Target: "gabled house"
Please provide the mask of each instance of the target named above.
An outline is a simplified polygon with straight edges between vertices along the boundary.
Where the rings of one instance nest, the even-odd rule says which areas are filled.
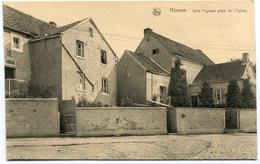
[[[242,91],[243,85],[243,80],[249,78],[249,79],[251,86],[252,91],[255,96],[256,92],[256,76],[251,64],[250,65],[249,58],[248,59],[249,55],[248,53],[243,53],[242,60],[237,62],[231,62],[204,66],[192,83],[189,88],[190,88],[190,92],[192,100],[192,106],[199,106],[199,94],[201,90],[201,88],[204,82],[207,82],[211,87],[213,91],[213,94],[214,104],[219,105],[225,104],[226,100],[226,96],[227,90],[229,84],[229,80],[236,79],[238,85],[240,89],[240,91]]]
[[[142,54],[145,56],[150,57],[159,65],[163,68],[169,73],[171,72],[171,68],[174,66],[174,62],[177,58],[181,59],[182,65],[183,63],[182,68],[187,71],[186,72],[187,80],[188,84],[191,84],[192,82],[203,67],[205,65],[211,65],[215,63],[209,59],[201,50],[196,50],[177,42],[170,39],[154,32],[151,28],[148,28],[144,29],[144,37],[141,42],[137,48],[135,52],[138,54]]]
[[[157,101],[164,102],[167,95],[168,85],[170,78],[168,73],[161,67],[155,62],[154,62],[152,58],[126,50],[120,60],[117,67],[117,89],[118,105],[122,99],[127,97],[132,98],[135,103],[146,104],[146,100],[152,100],[156,96]]]
[[[42,84],[56,88],[56,95],[60,101],[74,99],[78,100],[83,97],[92,102],[100,102],[109,105],[116,105],[116,71],[115,66],[118,58],[92,19],[90,18],[83,19],[61,27],[57,27],[56,23],[52,22],[48,23],[39,20],[33,17],[11,8],[4,5],[4,26],[6,30],[5,35],[5,47],[11,44],[16,44],[17,41],[11,37],[13,32],[17,32],[21,37],[18,42],[24,47],[24,55],[15,55],[20,57],[17,60],[19,66],[26,65],[21,68],[17,66],[17,71],[14,73],[19,77],[29,80],[36,84]],[[15,43],[7,43],[11,41]]]

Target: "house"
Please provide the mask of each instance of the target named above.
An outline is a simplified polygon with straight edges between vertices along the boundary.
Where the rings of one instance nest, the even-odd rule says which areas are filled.
[[[197,50],[191,48],[187,46],[172,40],[154,32],[151,28],[147,28],[145,29],[144,30],[144,37],[141,42],[137,48],[135,52],[139,54],[143,54],[145,56],[150,57],[159,65],[169,73],[171,72],[171,68],[174,66],[174,62],[177,58],[181,59],[182,64],[182,68],[187,71],[186,72],[187,80],[188,84],[191,84],[204,65],[211,65],[215,63],[209,59],[202,51],[197,49]]]
[[[9,94],[13,90],[17,90],[22,89],[27,86],[27,82],[31,80],[31,62],[29,50],[29,39],[40,36],[40,27],[43,25],[48,26],[49,31],[57,32],[58,29],[47,23],[28,15],[21,12],[5,5],[3,5],[3,26],[4,26],[3,30],[4,48],[5,70],[5,83],[6,93]]]
[[[157,100],[157,101],[164,102],[167,95],[168,85],[170,78],[168,73],[161,67],[155,62],[154,62],[152,58],[126,50],[120,60],[117,67],[117,89],[118,105],[122,99],[127,97],[132,98],[135,103],[146,104],[146,100],[152,100],[155,95]]]
[[[99,102],[112,106],[116,105],[116,71],[115,66],[117,62],[117,56],[91,18],[86,18],[58,28],[55,22],[47,23],[9,7],[4,5],[5,49],[9,49],[13,47],[15,52],[12,59],[16,60],[17,65],[14,78],[19,78],[27,81],[31,80],[34,84],[41,84],[56,88],[56,96],[60,101],[69,100],[73,98],[77,101],[84,96],[89,102]],[[9,60],[8,53],[9,51],[6,51],[5,57]],[[20,50],[16,50],[23,47],[22,55]],[[14,35],[19,37],[11,37]]]
[[[133,97],[136,103],[146,103],[146,100],[151,100],[156,98],[153,97],[157,97],[157,101],[163,102],[168,92],[168,84],[169,86],[171,68],[174,66],[174,62],[177,58],[181,59],[182,64],[181,68],[186,71],[187,81],[190,85],[200,71],[205,65],[210,65],[215,64],[200,50],[195,50],[191,48],[180,43],[176,42],[154,32],[149,28],[144,29],[144,30],[144,37],[134,53],[129,51],[125,51],[123,55],[118,64],[117,70],[118,102],[119,103],[121,99],[127,96]],[[128,75],[130,71],[130,76]]]
[[[240,91],[242,91],[243,85],[243,80],[249,78],[249,79],[251,86],[252,91],[255,96],[256,92],[256,76],[251,64],[249,61],[249,54],[247,53],[243,53],[242,60],[237,62],[231,62],[212,65],[208,65],[204,66],[192,83],[189,88],[190,88],[190,92],[192,100],[192,105],[195,106],[199,106],[199,95],[203,83],[206,82],[210,85],[213,90],[213,96],[214,104],[218,105],[222,105],[225,104],[226,100],[226,96],[227,90],[229,84],[229,80],[236,79],[238,85],[240,89]]]

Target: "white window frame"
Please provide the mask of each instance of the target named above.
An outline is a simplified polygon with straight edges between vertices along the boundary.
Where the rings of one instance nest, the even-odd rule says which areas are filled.
[[[103,65],[107,65],[108,61],[107,63],[107,52],[106,51],[101,49],[100,54],[101,52],[100,56],[101,64]],[[103,53],[105,56],[105,63],[102,62]]]
[[[23,52],[23,37],[15,34],[13,33],[11,33],[11,50],[22,52]],[[17,48],[15,47],[16,43],[14,43],[14,39],[18,39],[19,41],[18,46],[20,47]]]
[[[224,99],[224,89],[220,88],[221,89],[216,89],[215,92],[215,97],[216,101],[223,101]],[[218,97],[219,94],[219,99]]]
[[[86,82],[85,77],[83,73],[79,73],[80,76],[79,81],[77,88],[78,91],[86,91]]]
[[[165,94],[162,96],[165,96],[164,102],[167,98],[167,90],[166,86],[162,85],[160,85],[159,88],[159,89],[160,102],[162,102],[161,95],[161,88],[165,88]]]
[[[82,58],[84,58],[85,54],[84,56],[84,43],[82,41],[78,40],[76,40],[76,56]],[[80,50],[81,48],[81,54],[79,54],[79,50],[78,45],[82,45],[81,46]]]
[[[102,87],[102,93],[104,94],[108,94],[109,93],[108,90],[108,78],[102,78],[102,85],[101,83]]]

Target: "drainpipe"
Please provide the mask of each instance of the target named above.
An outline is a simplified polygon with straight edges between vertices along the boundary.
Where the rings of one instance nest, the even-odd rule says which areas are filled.
[[[94,84],[87,78],[85,74],[80,67],[73,57],[65,46],[62,42],[60,38],[59,40],[62,46],[70,57],[79,70],[81,74],[82,73],[84,76],[84,77],[92,87],[92,93],[94,90]]]

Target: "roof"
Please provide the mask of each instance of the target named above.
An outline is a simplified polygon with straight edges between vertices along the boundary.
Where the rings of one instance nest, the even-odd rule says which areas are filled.
[[[144,56],[145,55],[135,53],[130,51],[126,51],[128,52],[143,66],[146,70],[146,71],[156,74],[167,76],[170,76],[161,68],[153,61],[148,57]]]
[[[156,33],[152,32],[150,33],[172,54],[175,55],[179,55],[179,56],[187,58],[201,63],[205,65],[210,65],[215,63],[210,59],[200,50],[196,50],[191,48],[187,46],[172,40],[165,37]]]
[[[220,82],[229,81],[232,79],[238,79],[242,77],[245,71],[246,67],[246,65],[242,65],[242,62],[228,62],[230,63],[225,63],[212,65],[208,65],[204,66],[195,79],[192,84],[193,85],[197,85],[202,84],[205,82],[211,83],[216,82]]]
[[[20,32],[21,32],[26,34],[35,36],[40,35],[40,30],[45,31],[44,33],[54,34],[59,32],[59,29],[55,26],[43,21],[33,17],[29,15],[10,7],[5,5],[3,5],[3,25],[6,29],[7,28]],[[40,28],[43,27],[44,25],[44,28]]]
[[[83,21],[87,19],[86,17],[85,19],[84,19],[77,21],[74,22],[60,27],[59,28],[60,31],[63,32],[77,25]]]

